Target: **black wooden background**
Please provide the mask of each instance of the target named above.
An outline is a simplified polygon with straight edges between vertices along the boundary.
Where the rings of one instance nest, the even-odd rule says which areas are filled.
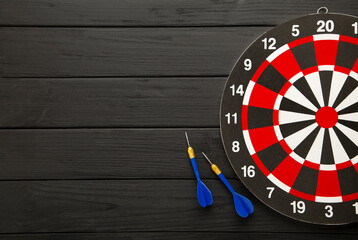
[[[221,142],[219,128],[219,108],[222,89],[231,68],[244,49],[263,32],[279,23],[298,16],[315,12],[321,6],[327,6],[330,11],[358,15],[358,0],[330,0],[322,1],[300,0],[95,0],[0,0],[0,239],[231,239],[249,238],[282,239],[321,238],[329,239],[356,238],[358,224],[342,226],[320,226],[301,223],[284,217],[265,206],[251,195],[236,177],[227,160]],[[203,150],[215,160],[237,190],[252,199],[256,212],[247,219],[241,219],[234,211],[231,195],[211,171],[204,159],[198,154]],[[187,156],[184,131],[188,131],[198,156],[198,164],[203,180],[212,191],[214,198],[213,207],[202,209],[196,201],[194,174]]]

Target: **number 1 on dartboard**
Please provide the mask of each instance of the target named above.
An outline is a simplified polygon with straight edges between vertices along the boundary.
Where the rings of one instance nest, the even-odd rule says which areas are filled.
[[[358,203],[357,201],[354,205],[353,203],[353,207],[355,208],[355,214],[358,215]]]

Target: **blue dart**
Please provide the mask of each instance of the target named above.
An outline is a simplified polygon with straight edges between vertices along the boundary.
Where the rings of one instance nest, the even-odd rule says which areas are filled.
[[[201,180],[196,162],[196,160],[193,148],[190,145],[187,133],[185,131],[185,134],[188,146],[188,152],[195,175],[198,183],[197,184],[197,196],[199,203],[202,207],[204,207],[212,205],[213,201],[213,199],[212,195],[210,191]]]
[[[228,181],[217,166],[211,162],[207,156],[202,151],[203,156],[207,159],[210,164],[213,171],[221,180],[226,186],[229,189],[233,196],[235,208],[237,213],[242,217],[246,218],[249,214],[253,213],[254,209],[253,205],[250,200],[235,192],[234,190]]]

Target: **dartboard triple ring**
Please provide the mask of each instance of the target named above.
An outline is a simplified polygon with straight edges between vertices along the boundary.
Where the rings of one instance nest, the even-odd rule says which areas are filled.
[[[229,77],[224,90],[221,106],[221,131],[223,143],[230,162],[239,177],[252,193],[270,207],[285,215],[303,221],[321,224],[342,224],[358,221],[358,37],[357,17],[339,14],[314,14],[295,19],[280,25],[265,33],[254,42],[238,60]]]

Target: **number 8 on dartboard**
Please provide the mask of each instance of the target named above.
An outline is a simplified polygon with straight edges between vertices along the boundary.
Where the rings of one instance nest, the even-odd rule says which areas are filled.
[[[228,79],[223,93],[221,105],[221,128],[222,140],[229,160],[240,179],[254,195],[267,205],[282,214],[301,221],[320,224],[344,224],[358,221],[358,58],[358,18],[350,15],[326,13],[318,13],[297,18],[277,26],[265,33],[252,43],[238,60]]]

